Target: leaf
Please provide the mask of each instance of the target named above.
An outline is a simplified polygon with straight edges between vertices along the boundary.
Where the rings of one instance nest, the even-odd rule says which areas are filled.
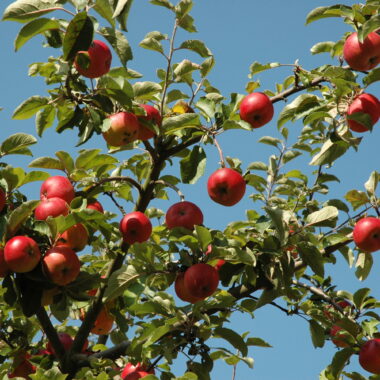
[[[115,16],[120,24],[121,29],[126,32],[128,31],[127,28],[127,21],[131,7],[132,6],[133,0],[119,0],[117,4],[117,6],[114,13],[112,17],[115,18]]]
[[[282,144],[280,139],[269,136],[262,136],[258,141],[258,142],[269,145],[276,147],[277,147]]]
[[[148,100],[153,99],[154,96],[162,91],[162,87],[158,83],[146,81],[147,82],[137,82],[133,84],[133,88],[134,92],[136,98],[144,99]]]
[[[96,2],[93,8],[100,15],[104,18],[110,23],[112,27],[115,27],[115,21],[113,17],[112,18],[113,14],[114,11],[109,1],[107,0],[96,0]]]
[[[172,323],[174,323],[178,320],[175,317],[174,320],[170,321],[171,322],[164,325],[155,328],[153,333],[149,335],[148,339],[147,339],[143,345],[143,347],[147,347],[153,344],[154,343],[170,331],[172,327]]]
[[[366,21],[358,31],[358,39],[361,43],[366,38],[368,34],[379,29],[380,19],[380,15],[375,15]]]
[[[314,156],[309,165],[317,166],[327,164],[332,164],[335,160],[341,156],[347,151],[350,146],[350,144],[346,142],[341,140],[334,143],[331,139],[328,139],[323,145],[319,153]]]
[[[55,118],[55,108],[51,105],[49,105],[44,108],[40,110],[37,112],[35,121],[36,125],[36,130],[39,137],[41,137],[44,131],[48,128],[52,126]]]
[[[166,134],[169,134],[174,132],[178,130],[184,129],[185,127],[189,127],[196,128],[196,126],[201,125],[200,120],[198,115],[194,113],[186,113],[182,114],[163,119],[163,122],[162,127]]]
[[[93,40],[94,28],[91,18],[87,14],[87,12],[80,12],[71,20],[67,28],[65,36],[63,42],[63,59],[67,61],[73,60],[79,51],[87,51],[89,48]]]
[[[150,3],[156,5],[164,7],[171,10],[174,10],[174,5],[167,0],[151,0]]]
[[[212,56],[212,52],[206,46],[203,41],[197,40],[185,40],[179,47],[179,49],[188,49],[200,55],[201,57],[206,58],[210,56]]]
[[[265,64],[264,65],[259,63],[260,62],[254,61],[250,66],[249,71],[250,69],[250,73],[247,77],[252,78],[252,76],[260,72],[270,69],[275,68],[280,66],[280,63],[277,62]]]
[[[31,200],[25,202],[12,211],[12,213],[10,214],[7,226],[7,236],[13,236],[24,222],[32,215],[35,208],[40,201],[36,200]]]
[[[323,327],[315,321],[313,320],[309,320],[309,327],[312,340],[314,347],[316,348],[320,347],[320,348],[324,346],[325,338],[325,332]]]
[[[126,67],[127,62],[133,59],[132,50],[128,41],[124,34],[118,30],[106,27],[101,29],[101,32],[103,35],[111,45],[116,52],[123,66]]]
[[[349,348],[345,348],[336,352],[329,367],[330,368],[332,373],[335,378],[338,378],[343,369],[348,362],[350,358],[355,352],[351,347]]]
[[[263,340],[263,339],[255,337],[251,337],[249,338],[248,338],[246,343],[247,343],[248,346],[267,347],[273,347],[268,343]]]
[[[285,232],[285,226],[283,218],[283,212],[280,208],[276,208],[266,207],[264,209],[268,214],[271,219],[274,226],[278,234],[279,238],[281,242],[284,240]]]
[[[326,206],[319,210],[308,215],[306,219],[307,225],[310,226],[319,226],[334,227],[336,223],[338,216],[339,213],[337,208],[333,206]]]
[[[379,173],[377,171],[373,171],[370,176],[370,177],[366,183],[364,185],[366,189],[368,194],[372,196],[373,195],[375,195],[375,193],[380,177]]]
[[[8,6],[5,10],[3,16],[3,20],[16,21],[21,22],[25,22],[33,20],[39,17],[44,14],[55,10],[57,6],[55,0],[17,0]]]
[[[276,299],[280,294],[279,290],[275,289],[264,289],[264,290],[258,300],[255,307],[255,310],[270,303]]]
[[[323,18],[334,17],[351,16],[352,18],[352,12],[353,14],[351,7],[345,6],[346,5],[341,5],[337,5],[329,6],[325,6],[316,8],[309,13],[306,18],[306,24],[308,24],[315,21]]]
[[[194,146],[189,155],[183,158],[180,162],[181,178],[183,183],[187,183],[192,184],[196,183],[199,178],[204,174],[206,163],[206,156],[205,152],[201,146]]]
[[[313,46],[310,50],[313,55],[326,52],[331,52],[331,51],[335,44],[335,42],[331,41],[326,41],[324,42],[319,42]]]
[[[64,167],[60,161],[54,158],[48,157],[39,157],[31,162],[28,166],[31,167],[38,168],[51,169],[55,169],[64,171]]]
[[[22,120],[30,118],[32,116],[38,111],[43,108],[48,104],[48,100],[46,97],[36,96],[32,96],[19,105],[15,110],[12,116],[13,119],[18,120]]]
[[[363,252],[359,252],[356,262],[355,266],[356,268],[355,274],[357,278],[361,281],[364,281],[368,276],[370,272],[373,265],[373,258],[371,253]]]
[[[215,328],[213,333],[214,337],[221,338],[226,340],[235,348],[241,352],[243,356],[247,356],[248,352],[248,348],[242,337],[239,334],[232,330],[227,328],[226,328],[219,327]]]
[[[206,228],[202,226],[196,225],[195,228],[195,232],[203,252],[206,252],[207,249],[209,244],[212,243],[212,237],[210,231]]]
[[[365,192],[356,190],[351,190],[343,197],[349,202],[350,202],[354,210],[355,210],[364,205],[371,202],[370,201],[370,200]]]
[[[50,176],[48,173],[40,171],[32,171],[28,173],[27,174],[22,182],[23,183],[19,186],[29,183],[39,181],[43,181],[50,177]]]
[[[373,83],[380,80],[380,68],[376,68],[372,70],[367,74],[367,75],[363,77],[363,82],[365,86],[368,86]]]
[[[353,300],[356,307],[356,308],[360,310],[362,307],[363,301],[370,295],[371,289],[367,288],[361,288],[356,291],[353,296]]]
[[[194,20],[193,17],[188,14],[186,14],[178,20],[178,26],[191,33],[193,33],[197,32],[197,30],[194,24]]]
[[[74,169],[74,162],[70,154],[64,151],[59,151],[55,153],[57,154],[56,155],[62,164],[65,170],[68,174],[71,174]]]
[[[32,155],[30,151],[27,147],[36,143],[37,142],[36,138],[31,135],[22,133],[17,133],[10,136],[3,141],[0,147],[0,154],[2,155],[13,154],[17,154]]]
[[[300,241],[297,246],[297,249],[302,260],[312,269],[314,273],[320,276],[324,277],[324,267],[323,258],[321,252],[315,246],[310,243],[305,241]]]

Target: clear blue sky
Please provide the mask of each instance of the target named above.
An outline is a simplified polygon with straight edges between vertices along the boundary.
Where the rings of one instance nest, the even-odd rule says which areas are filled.
[[[292,63],[297,59],[304,68],[310,69],[332,61],[328,55],[312,56],[308,49],[318,41],[337,40],[351,28],[339,19],[327,19],[305,26],[305,17],[310,10],[318,6],[336,4],[327,0],[276,0],[262,1],[242,0],[236,1],[218,0],[196,1],[192,14],[199,33],[194,35],[179,34],[179,38],[196,38],[204,41],[216,56],[216,66],[210,78],[212,82],[227,98],[231,92],[244,93],[250,64],[255,61],[263,63],[271,62]],[[249,331],[251,336],[258,336],[273,344],[273,348],[255,348],[250,350],[250,354],[255,360],[255,368],[251,370],[243,364],[239,364],[236,379],[275,380],[317,380],[319,372],[329,363],[336,347],[328,341],[323,349],[314,349],[309,336],[307,323],[299,317],[288,317],[275,308],[267,307],[256,313],[256,319],[238,315],[232,319],[233,327],[241,332]],[[13,49],[13,42],[20,24],[2,21],[0,29],[2,51],[0,107],[5,108],[0,114],[0,142],[10,134],[21,131],[35,135],[34,119],[23,121],[12,121],[11,115],[15,107],[29,96],[47,93],[42,79],[27,77],[27,65],[32,62],[45,61],[49,55],[57,54],[52,50],[43,49],[39,38],[29,42],[16,54]],[[147,0],[137,0],[132,8],[127,37],[133,49],[135,59],[130,63],[130,67],[144,74],[144,80],[155,80],[155,69],[165,66],[163,61],[156,53],[136,47],[147,32],[154,30],[170,33],[172,26],[167,10],[150,5]],[[376,126],[371,134],[366,134],[358,152],[351,151],[334,165],[330,172],[341,178],[341,183],[332,185],[331,196],[341,199],[349,189],[363,190],[363,185],[373,170],[380,170],[377,151],[380,138],[380,127]],[[251,161],[266,161],[268,156],[274,153],[270,147],[256,143],[262,135],[277,136],[275,119],[269,124],[253,133],[230,131],[221,136],[220,143],[226,155],[240,158],[245,169]],[[245,210],[255,207],[247,197],[235,207],[227,209],[210,201],[205,195],[206,176],[195,185],[181,187],[187,199],[195,202],[204,210],[205,224],[211,228],[223,228],[231,221],[244,218]],[[375,254],[374,269],[366,282],[360,284],[353,272],[340,257],[337,265],[329,269],[336,279],[337,287],[351,291],[364,286],[372,288],[375,295],[379,296],[377,275],[380,263]],[[78,151],[74,146],[77,139],[75,133],[66,132],[57,137],[52,127],[33,149],[34,157],[53,155],[58,150]],[[279,68],[258,76],[262,84],[262,89],[275,89],[275,84],[291,74],[290,68]],[[232,368],[218,362],[211,378],[223,380],[232,378]],[[217,169],[218,157],[215,149],[208,149],[207,174]],[[97,137],[82,148],[100,147],[106,151],[106,145],[101,137]],[[27,157],[7,159],[10,164],[26,167]],[[32,200],[38,198],[38,186],[31,186],[27,189]],[[294,166],[305,167],[309,161],[308,157],[294,160]],[[350,368],[365,374],[358,366],[354,356]],[[379,96],[379,86],[371,86],[370,92]],[[166,211],[170,202],[162,202],[157,205]],[[289,124],[288,129],[298,131],[302,126]],[[277,113],[284,105],[277,103],[274,107]],[[1,12],[10,1],[0,7]],[[173,194],[171,202],[178,201]],[[178,172],[178,168],[173,168],[172,173]],[[354,1],[345,1],[350,5]]]

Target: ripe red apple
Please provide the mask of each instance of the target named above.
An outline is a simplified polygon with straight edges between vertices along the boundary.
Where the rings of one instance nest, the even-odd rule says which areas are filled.
[[[46,252],[42,262],[44,271],[48,278],[54,283],[61,286],[64,286],[72,282],[76,279],[79,274],[81,264],[76,254],[73,250],[68,247],[64,246],[56,246],[51,248]]]
[[[203,222],[203,214],[201,210],[198,206],[191,202],[187,201],[182,201],[172,205],[167,211],[165,219],[167,227],[170,229],[177,227],[183,227],[193,231],[195,225],[201,225]]]
[[[89,209],[93,209],[98,211],[102,213],[104,213],[104,211],[103,207],[99,201],[95,200],[88,203],[87,208]]]
[[[74,63],[75,67],[80,74],[88,78],[97,78],[108,73],[110,69],[112,59],[112,55],[110,50],[108,46],[103,42],[99,40],[93,40],[93,41],[88,51],[79,51],[75,59]],[[89,59],[89,63],[88,67],[81,67],[80,62],[79,54],[87,54]]]
[[[139,211],[135,211],[125,215],[120,222],[119,228],[125,242],[131,244],[137,242],[141,243],[149,239],[152,232],[152,225],[149,219],[146,215]]]
[[[341,327],[337,325],[333,325],[331,328],[329,333],[332,339],[332,342],[338,347],[344,348],[350,346],[346,339],[348,333]]]
[[[150,105],[146,104],[140,104],[139,106],[145,109],[146,116],[138,116],[139,124],[137,139],[143,141],[147,140],[151,138],[155,135],[154,131],[148,128],[145,124],[155,124],[160,127],[162,122],[162,118],[159,111],[154,107]]]
[[[259,92],[254,92],[244,97],[240,105],[240,118],[250,124],[253,128],[257,128],[261,127],[269,122],[272,118],[274,114],[274,108],[272,103],[270,99],[266,94]]]
[[[110,120],[111,120],[109,129],[102,134],[107,143],[112,146],[119,147],[130,143],[137,139],[139,124],[137,117],[133,113],[127,112],[120,112],[109,116]]]
[[[150,374],[154,374],[155,373],[154,369],[152,369],[148,372],[147,373],[147,368],[144,364],[138,363],[135,366],[131,363],[127,363],[122,372],[121,375],[122,380],[137,380],[142,378]]]
[[[115,318],[109,311],[107,305],[105,305],[101,310],[91,330],[91,333],[98,335],[105,335],[109,333],[112,329]]]
[[[353,238],[356,245],[360,250],[367,252],[372,252],[376,251],[380,249],[380,219],[373,217],[366,217],[359,220],[355,225],[353,232]]]
[[[69,207],[65,200],[60,198],[56,197],[55,198],[51,198],[41,201],[38,205],[34,211],[35,219],[38,220],[46,220],[49,216],[56,217],[62,215],[66,216],[69,212]]]
[[[205,298],[196,297],[191,295],[186,287],[184,282],[184,278],[185,272],[178,272],[177,275],[174,285],[175,291],[177,296],[182,300],[193,304],[204,299]]]
[[[13,362],[14,370],[10,373],[8,374],[8,378],[14,378],[19,377],[23,378],[27,380],[31,380],[30,375],[36,372],[36,367],[28,360],[31,356],[30,354],[26,353],[25,353],[14,359],[14,364]]]
[[[380,116],[380,103],[378,99],[374,96],[366,93],[362,93],[362,94],[355,98],[353,102],[349,106],[347,112],[348,116],[352,115],[356,113],[362,113],[367,114],[371,117],[372,126],[377,122]],[[350,129],[357,132],[365,132],[369,130],[366,126],[357,121],[348,119],[347,122]]]
[[[377,66],[380,62],[380,36],[378,33],[374,32],[369,33],[362,43],[358,40],[357,32],[354,32],[347,38],[344,44],[343,50],[343,54],[344,58],[350,67],[355,70],[364,71],[370,70]]]
[[[6,194],[4,190],[0,187],[0,212],[2,211],[6,203]]]
[[[377,339],[371,339],[364,343],[361,347],[359,353],[359,362],[362,367],[369,372],[376,374],[380,374],[380,339],[376,338]]]
[[[194,297],[205,298],[213,294],[217,288],[219,283],[219,277],[218,272],[212,265],[201,263],[193,265],[186,270],[184,277],[184,284],[190,295]]]
[[[70,181],[67,177],[61,176],[52,176],[47,179],[42,183],[40,191],[40,199],[44,200],[52,198],[60,198],[65,200],[69,205],[75,196],[74,188]]]
[[[225,206],[232,206],[239,202],[244,195],[246,187],[246,183],[244,179],[241,174],[234,170],[230,168],[221,168],[211,174],[209,178],[207,183],[207,187],[208,193],[212,200],[216,202]]]
[[[79,223],[74,225],[68,229],[58,236],[56,246],[66,246],[77,252],[82,251],[87,244],[89,236],[88,232],[86,228],[83,224]]]
[[[41,255],[38,245],[33,239],[27,236],[16,236],[7,241],[4,250],[4,259],[9,269],[15,272],[20,273],[24,273],[29,272],[35,268],[40,261]]]
[[[5,260],[4,255],[4,249],[2,248],[0,248],[0,278],[3,278],[7,276],[10,271],[10,270]]]

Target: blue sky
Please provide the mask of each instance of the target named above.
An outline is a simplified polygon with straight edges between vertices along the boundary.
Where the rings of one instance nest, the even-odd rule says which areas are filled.
[[[199,33],[191,35],[180,32],[177,40],[192,38],[203,40],[215,55],[216,66],[210,77],[211,82],[228,98],[231,92],[245,93],[245,86],[248,81],[249,66],[253,61],[291,63],[298,59],[301,65],[307,69],[333,62],[327,54],[312,56],[309,49],[318,41],[339,40],[342,35],[352,29],[340,19],[327,19],[305,26],[305,18],[308,12],[318,6],[336,4],[332,1],[272,0],[266,1],[242,0],[236,1],[218,0],[196,1],[192,14]],[[251,336],[258,336],[272,344],[274,348],[256,348],[249,350],[255,361],[254,371],[239,363],[236,379],[274,380],[317,380],[319,372],[329,363],[336,348],[328,341],[323,349],[314,349],[309,336],[307,323],[300,318],[287,316],[275,308],[267,307],[255,313],[255,319],[235,315],[230,322],[239,332],[250,331]],[[16,54],[13,49],[13,42],[20,24],[8,22],[0,22],[0,33],[2,42],[1,85],[0,107],[5,108],[0,114],[0,141],[13,133],[21,131],[35,135],[34,120],[18,121],[11,120],[11,115],[15,107],[29,96],[46,93],[45,85],[41,79],[27,77],[27,67],[29,63],[43,61],[57,52],[40,47],[42,40],[38,38],[29,42]],[[164,8],[151,6],[147,0],[137,0],[132,8],[127,35],[135,57],[129,66],[144,74],[144,80],[156,80],[155,70],[165,64],[161,57],[156,53],[138,48],[138,44],[148,31],[157,30],[170,34],[173,22]],[[363,190],[363,185],[373,170],[379,170],[378,157],[379,128],[377,124],[371,134],[365,134],[358,152],[352,150],[335,164],[330,172],[341,178],[341,183],[332,184],[330,197],[341,198],[350,189]],[[246,210],[255,207],[247,197],[234,208],[226,208],[211,202],[205,195],[206,176],[218,167],[218,157],[216,149],[207,148],[208,159],[205,177],[196,184],[181,187],[187,199],[198,204],[204,211],[206,225],[211,228],[223,228],[231,221],[244,218]],[[275,117],[271,123],[251,133],[232,130],[222,135],[219,141],[226,155],[240,158],[245,169],[251,161],[266,161],[269,155],[274,153],[271,147],[256,143],[260,137],[266,135],[277,136]],[[336,279],[337,287],[352,291],[360,287],[371,287],[375,295],[380,296],[377,275],[380,262],[374,253],[375,263],[371,274],[365,282],[361,283],[355,278],[353,270],[338,256],[338,264],[328,270]],[[66,131],[57,137],[52,127],[33,149],[34,157],[53,155],[58,150],[75,151],[76,134]],[[263,83],[261,89],[275,89],[275,84],[291,74],[291,68],[278,68],[256,77]],[[211,379],[231,379],[233,369],[223,364],[217,364]],[[97,137],[82,148],[100,147],[106,151],[106,146],[102,137]],[[8,160],[11,164],[25,167],[29,157],[16,157]],[[304,168],[311,159],[307,157],[294,160],[294,166]],[[31,199],[38,199],[38,186],[30,186],[27,190]],[[358,366],[355,356],[349,368],[365,374]],[[296,133],[302,127],[298,124],[289,124],[288,128]],[[379,86],[372,85],[369,92],[379,95]],[[277,102],[274,108],[277,114],[285,104]],[[165,210],[170,204],[162,202],[157,205]],[[179,201],[173,193],[171,202]],[[172,173],[178,173],[178,168],[172,168]],[[184,57],[178,55],[178,62]],[[2,3],[0,10],[6,9]]]

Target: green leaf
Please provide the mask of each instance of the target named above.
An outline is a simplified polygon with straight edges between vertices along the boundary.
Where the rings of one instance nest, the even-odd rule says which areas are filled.
[[[103,35],[111,45],[116,52],[123,66],[126,67],[127,62],[133,59],[132,50],[128,41],[124,34],[118,30],[106,27],[101,29],[101,32]]]
[[[370,272],[373,265],[373,258],[371,254],[372,253],[360,252],[359,251],[355,265],[356,269],[355,274],[357,278],[361,281],[364,281],[368,276]]]
[[[136,98],[149,100],[154,98],[154,96],[161,92],[162,88],[160,84],[153,82],[147,81],[145,82],[137,82],[133,84],[133,88],[134,92]]]
[[[370,199],[369,199],[367,194],[364,192],[356,190],[351,190],[343,197],[349,202],[350,202],[354,210],[355,210],[364,205],[368,203],[370,203]]]
[[[0,155],[17,154],[32,155],[30,151],[27,147],[36,143],[37,142],[36,138],[31,135],[22,133],[17,133],[10,136],[3,141],[0,147]]]
[[[260,63],[256,61],[251,64],[249,69],[250,73],[247,77],[251,78],[256,74],[269,69],[275,68],[280,66],[280,63],[277,62],[265,64],[260,64]]]
[[[115,21],[113,17],[112,17],[114,11],[109,1],[107,0],[96,0],[96,2],[93,8],[96,12],[104,18],[110,23],[112,27],[115,27]]]
[[[362,305],[366,298],[370,295],[371,289],[367,288],[361,288],[356,291],[353,296],[353,300],[356,307],[356,308],[360,310],[362,307]]]
[[[309,320],[309,327],[312,340],[314,347],[316,348],[320,347],[320,348],[324,346],[325,338],[325,333],[324,328],[315,321],[313,320]]]
[[[319,153],[315,155],[309,164],[316,166],[327,164],[332,164],[335,160],[341,156],[347,151],[350,146],[350,144],[342,140],[334,142],[329,138],[323,145]]]
[[[278,234],[279,238],[281,242],[284,240],[285,232],[285,226],[283,218],[283,212],[280,208],[276,208],[266,207],[264,209],[268,214],[271,219],[274,226]]]
[[[8,6],[5,10],[3,16],[3,20],[16,21],[21,22],[25,22],[33,20],[39,17],[44,14],[56,10],[57,5],[55,0],[17,0]]]
[[[75,164],[75,168],[78,169],[87,169],[92,166],[91,165],[92,161],[101,151],[101,149],[85,149],[80,151],[78,156],[76,159]]]
[[[355,112],[351,114],[346,116],[348,120],[353,120],[357,122],[365,127],[369,130],[372,130],[374,125],[372,119],[372,118],[368,113],[360,112]]]
[[[18,120],[22,120],[27,119],[34,115],[36,112],[45,107],[48,103],[48,98],[39,96],[32,96],[19,105],[14,112],[12,116],[13,119]]]
[[[247,343],[248,346],[267,347],[272,347],[271,345],[262,339],[257,337],[252,337],[248,338],[246,343]]]
[[[89,48],[93,40],[94,28],[91,18],[87,14],[87,12],[80,12],[71,20],[67,28],[65,36],[63,42],[63,60],[69,61],[75,58],[76,54],[80,51],[87,51]]]
[[[319,42],[314,45],[310,50],[313,55],[326,52],[330,53],[335,44],[335,42],[331,41],[326,41],[324,42]]]
[[[133,96],[133,89],[127,78],[118,76],[113,77],[113,73],[109,73],[101,77],[98,81],[98,88],[101,89],[101,92],[111,97],[117,101],[123,106],[128,107],[131,105]]]
[[[377,171],[373,171],[370,176],[370,177],[366,183],[365,182],[365,187],[367,191],[368,194],[372,196],[373,195],[375,195],[376,190],[378,183],[380,179],[380,175]]]
[[[173,4],[167,0],[151,0],[150,3],[156,5],[164,7],[171,10],[175,10],[173,9],[175,8]]]
[[[48,128],[52,126],[55,119],[55,108],[51,105],[47,105],[46,107],[42,109],[37,112],[35,121],[36,125],[36,130],[39,137],[41,137],[44,131]]]
[[[205,152],[201,146],[194,146],[190,153],[180,161],[181,178],[183,183],[187,183],[192,184],[196,183],[199,178],[204,174],[206,163],[206,156]]]
[[[169,37],[165,34],[160,33],[162,32],[153,31],[149,33],[148,33],[140,43],[139,46],[146,49],[156,51],[161,53],[165,52],[164,51],[163,47],[160,41],[168,38]]]
[[[60,151],[56,152],[56,155],[62,164],[66,172],[69,174],[74,170],[74,162],[70,154],[64,151]]]
[[[359,30],[358,33],[358,38],[361,43],[366,38],[368,34],[379,29],[380,23],[380,15],[375,15],[365,22]]]
[[[7,184],[8,191],[11,191],[21,185],[24,179],[26,174],[24,170],[20,167],[15,168],[11,166],[7,166],[1,169],[0,170],[0,178],[4,180]]]
[[[206,228],[202,226],[196,225],[195,228],[195,232],[199,242],[201,246],[202,251],[205,252],[206,252],[207,249],[209,244],[212,242],[212,237],[210,232],[209,229]]]
[[[26,185],[25,184],[37,181],[43,181],[50,177],[50,176],[48,173],[40,171],[32,171],[28,173],[27,174],[22,182],[22,185]]]
[[[200,71],[201,75],[203,78],[207,76],[214,66],[215,64],[215,60],[213,56],[207,58],[201,63],[200,67]]]
[[[40,201],[36,200],[31,200],[25,202],[15,209],[10,214],[7,226],[7,236],[13,236],[24,222],[32,215],[34,210]]]
[[[179,49],[188,49],[200,55],[201,57],[206,58],[210,56],[212,56],[212,52],[208,49],[204,42],[199,40],[185,40],[179,47]]]
[[[376,68],[372,70],[367,74],[367,75],[363,77],[363,82],[365,86],[368,86],[373,83],[380,80],[380,68]]]
[[[117,6],[114,13],[112,17],[117,19],[120,24],[120,26],[122,30],[127,32],[127,21],[133,1],[134,0],[119,0],[117,4]]]
[[[248,348],[242,337],[239,334],[232,330],[227,328],[226,328],[219,327],[215,328],[213,333],[214,337],[221,338],[226,340],[235,348],[241,352],[243,356],[247,356],[248,352]]]
[[[28,166],[31,167],[38,168],[51,169],[55,169],[64,171],[64,167],[60,161],[54,158],[48,157],[39,157],[31,162]]]
[[[298,243],[297,248],[302,260],[312,269],[314,273],[320,276],[324,277],[324,269],[323,258],[321,252],[315,246],[308,242],[303,241]]]
[[[280,139],[269,136],[262,136],[258,141],[258,142],[269,145],[276,147],[277,147],[282,144],[281,143],[282,141]]]
[[[198,115],[194,113],[186,113],[178,115],[167,118],[165,118],[163,122],[162,127],[166,134],[169,134],[182,129],[186,127],[190,127],[195,128],[201,124],[200,120]]]
[[[331,372],[337,379],[348,362],[350,358],[355,352],[351,347],[349,348],[345,348],[336,352],[332,360],[332,362],[329,368]]]
[[[191,33],[193,33],[197,32],[197,30],[194,24],[194,20],[193,17],[188,14],[186,14],[178,20],[178,26]]]
[[[255,310],[272,302],[278,297],[280,296],[280,294],[279,290],[275,289],[264,289],[264,290],[258,300],[255,307]]]
[[[353,14],[351,7],[345,6],[346,5],[341,5],[337,5],[329,6],[325,6],[316,8],[309,13],[306,18],[306,24],[308,24],[315,21],[323,18],[334,17],[351,16],[352,18],[352,12]]]
[[[308,226],[319,226],[334,227],[336,223],[338,216],[339,213],[337,208],[333,206],[326,206],[319,210],[308,215],[306,219],[306,222]]]
[[[161,326],[155,328],[153,333],[149,335],[148,339],[144,343],[143,347],[147,347],[153,344],[154,343],[170,331],[172,327],[172,323],[174,323],[178,320],[175,318],[170,321],[171,322],[167,321],[168,323],[162,326]]]

